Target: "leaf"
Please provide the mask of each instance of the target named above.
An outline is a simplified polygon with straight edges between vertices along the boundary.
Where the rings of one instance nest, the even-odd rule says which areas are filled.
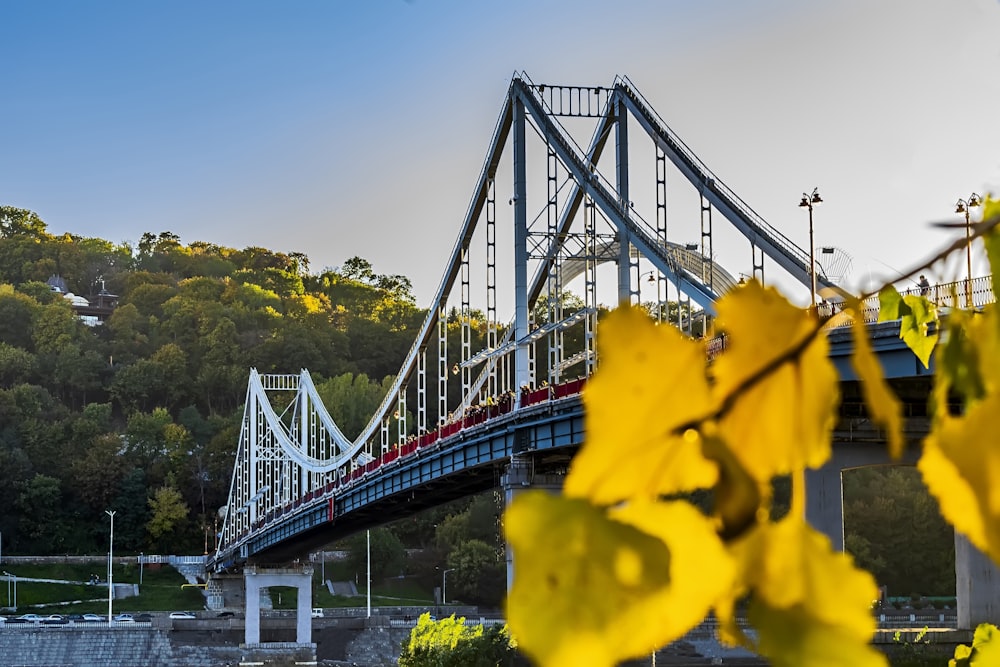
[[[930,330],[930,323],[937,323],[937,309],[935,304],[923,296],[909,295],[902,297],[893,286],[889,285],[880,289],[879,296],[880,306],[878,322],[900,320],[900,337],[921,361],[926,369],[929,365],[929,359],[938,340],[937,328]]]
[[[816,624],[797,610],[773,610],[753,602],[749,607],[748,618],[759,631],[759,643],[757,647],[760,654],[769,658],[771,667],[858,667],[887,665],[886,656],[869,644],[844,632],[839,628]]]
[[[762,501],[761,487],[742,465],[729,447],[716,436],[715,429],[705,429],[707,433],[702,439],[702,449],[707,459],[719,463],[719,480],[713,488],[714,514],[722,522],[718,532],[723,539],[727,540],[737,537],[754,524]]]
[[[542,665],[611,665],[627,658],[646,654],[683,635],[703,618],[715,599],[732,585],[733,565],[707,519],[687,503],[631,503],[608,514],[583,500],[555,496],[534,490],[518,496],[508,510],[505,525],[514,556],[515,576],[508,600],[508,621],[519,646]],[[711,572],[711,577],[691,577],[694,571]]]
[[[595,504],[611,504],[628,498],[653,497],[712,486],[717,476],[716,466],[703,458],[696,432],[676,434],[679,427],[704,416],[710,410],[710,395],[706,374],[706,354],[703,346],[685,337],[672,327],[655,325],[641,310],[622,307],[610,314],[599,326],[597,340],[601,366],[584,391],[586,443],[573,461],[564,488],[566,496],[590,498]]]
[[[832,550],[829,539],[806,524],[802,518],[790,516],[776,523],[762,524],[744,539],[733,545],[733,552],[742,568],[739,577],[752,595],[748,616],[758,631],[758,641],[749,647],[770,660],[775,667],[840,665],[855,667],[886,665],[885,656],[868,645],[876,626],[869,607],[878,594],[873,577],[866,571],[856,568],[850,555]],[[728,611],[724,621],[730,632],[735,621]]]
[[[720,402],[741,387],[750,378],[809,340],[801,354],[790,357],[757,383],[742,392],[720,422],[722,439],[729,443],[739,443],[731,447],[744,468],[760,482],[768,482],[772,477],[807,467],[820,467],[830,456],[830,434],[834,425],[839,397],[839,376],[828,356],[827,337],[817,334],[818,322],[804,310],[794,307],[775,290],[750,281],[743,289],[732,291],[718,301],[716,325],[730,336],[728,349],[716,359],[713,369],[716,382],[713,391]]]
[[[897,459],[902,455],[905,445],[903,433],[902,404],[885,381],[881,365],[871,347],[865,322],[860,316],[855,316],[851,325],[852,337],[854,345],[851,360],[852,365],[859,378],[864,400],[873,420],[886,431],[889,453],[892,458]]]
[[[905,308],[902,297],[893,285],[887,285],[880,290],[878,294],[880,306],[878,318],[878,322],[883,322],[896,320],[902,317],[901,311]]]
[[[991,268],[991,273],[996,274],[1000,269],[1000,230],[996,226],[982,237]],[[988,195],[982,200],[983,210],[983,222],[993,221],[1000,217],[1000,201]],[[1000,284],[994,280],[992,286],[996,300],[1000,302]]]
[[[979,348],[985,342],[980,335],[975,341],[970,338],[968,329],[975,326],[972,320],[973,315],[968,311],[956,310],[949,316],[947,337],[938,356],[936,382],[950,388],[954,388],[967,402],[981,399],[986,392],[985,381],[980,371],[981,362]]]
[[[1000,663],[1000,632],[994,624],[983,623],[976,628],[973,639],[972,646],[958,645],[955,650],[953,659],[949,660],[949,667],[994,667]]]
[[[938,501],[943,516],[978,548],[989,555],[995,562],[1000,563],[1000,452],[990,434],[995,432],[996,415],[1000,413],[1000,394],[993,392],[982,400],[969,405],[964,416],[957,418],[937,410],[931,432],[926,438],[918,467],[929,490]]]
[[[938,340],[938,331],[936,327],[931,332],[930,323],[937,323],[937,307],[925,297],[913,295],[906,295],[903,300],[908,309],[901,309],[900,337],[921,361],[925,368],[929,368],[929,360]]]

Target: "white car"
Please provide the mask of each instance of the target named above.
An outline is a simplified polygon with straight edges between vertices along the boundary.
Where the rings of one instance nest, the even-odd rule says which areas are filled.
[[[88,613],[83,615],[82,621],[87,623],[92,622],[101,622],[106,621],[106,617],[96,614],[92,613]]]
[[[197,619],[195,615],[189,612],[173,612],[169,614],[169,619],[186,620],[190,620]]]
[[[134,623],[135,621],[133,614],[123,613],[117,615],[113,617],[114,622],[119,623]]]
[[[24,622],[39,622],[43,619],[39,615],[31,613],[27,614],[16,617]]]

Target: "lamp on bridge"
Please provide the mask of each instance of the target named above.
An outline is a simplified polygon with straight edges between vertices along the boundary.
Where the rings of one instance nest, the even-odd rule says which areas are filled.
[[[971,285],[971,231],[970,210],[971,208],[980,206],[981,202],[979,195],[973,192],[967,200],[958,199],[956,206],[956,213],[963,213],[965,217],[966,241],[967,261],[966,296],[966,308],[972,308],[973,303]]]
[[[813,218],[813,206],[823,201],[818,192],[818,188],[814,188],[811,195],[803,193],[798,207],[808,208],[810,257],[811,301],[811,308],[814,313],[816,312],[816,274],[814,237]]]

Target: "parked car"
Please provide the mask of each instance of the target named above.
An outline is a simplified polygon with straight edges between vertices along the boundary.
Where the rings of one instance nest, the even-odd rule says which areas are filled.
[[[197,618],[195,615],[189,612],[185,612],[177,611],[169,614],[169,619],[182,620],[189,620]]]
[[[21,622],[32,622],[36,623],[41,621],[42,617],[36,614],[31,613],[27,614],[24,614],[16,618],[18,618]]]
[[[134,623],[135,620],[132,614],[126,613],[123,613],[116,615],[112,619],[117,623]]]
[[[230,611],[222,611],[217,614],[217,618],[230,618],[235,616],[234,612]]]
[[[135,622],[142,623],[151,623],[153,619],[152,615],[148,613],[139,613],[135,618]]]
[[[67,619],[63,616],[59,614],[52,614],[41,619],[41,623],[46,624],[66,624],[68,623]]]
[[[106,617],[102,616],[98,614],[90,613],[86,613],[88,614],[83,614],[82,621],[86,623],[97,622],[102,622],[106,621]]]

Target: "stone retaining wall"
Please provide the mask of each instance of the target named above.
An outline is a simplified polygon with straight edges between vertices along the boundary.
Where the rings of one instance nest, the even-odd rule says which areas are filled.
[[[11,667],[217,667],[239,664],[241,656],[240,646],[225,642],[220,645],[205,644],[174,647],[167,632],[145,628],[79,629],[46,627],[34,629],[6,630],[0,633],[0,664]]]

